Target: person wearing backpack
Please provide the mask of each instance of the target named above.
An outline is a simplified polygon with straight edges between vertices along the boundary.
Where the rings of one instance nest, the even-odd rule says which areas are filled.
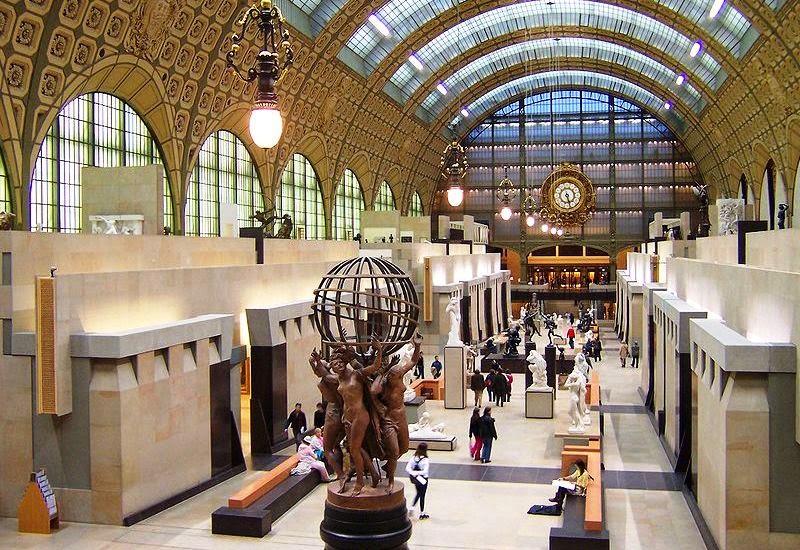
[[[427,453],[428,446],[426,442],[421,442],[411,459],[407,462],[406,469],[412,483],[416,489],[416,494],[412,504],[409,510],[409,514],[413,514],[413,509],[419,501],[420,507],[419,519],[423,520],[429,518],[429,515],[425,513],[425,498],[428,487],[429,473],[430,462]]]
[[[640,349],[638,341],[635,339],[630,349],[631,356],[632,360],[631,367],[634,368],[638,368],[639,357],[640,353]]]
[[[493,442],[498,438],[495,426],[495,419],[492,418],[491,413],[491,407],[486,406],[484,409],[483,415],[480,420],[481,424],[480,427],[482,443],[483,445],[481,453],[481,462],[484,464],[491,462],[491,453]]]
[[[501,367],[498,367],[495,375],[493,381],[494,402],[497,407],[498,404],[501,408],[505,404],[508,385],[507,380],[503,372]]]

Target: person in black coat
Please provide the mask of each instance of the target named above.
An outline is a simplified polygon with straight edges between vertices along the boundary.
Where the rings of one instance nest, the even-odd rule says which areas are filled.
[[[493,380],[494,404],[503,407],[508,391],[508,385],[507,380],[501,368],[499,366]]]
[[[288,417],[285,423],[284,433],[288,433],[288,428],[291,426],[297,450],[299,448],[303,435],[307,428],[307,423],[305,413],[303,412],[301,403],[296,403],[295,408]]]
[[[485,378],[485,386],[488,394],[488,398],[490,403],[494,400],[494,379],[496,375],[496,368],[492,367],[489,373]]]
[[[416,365],[414,369],[414,375],[416,379],[422,379],[424,376],[424,359],[422,354],[420,352],[419,358]]]
[[[482,442],[481,458],[481,462],[485,464],[491,462],[491,453],[493,442],[498,438],[495,426],[495,421],[491,416],[491,407],[485,407],[481,421],[480,430]]]
[[[325,409],[322,403],[317,403],[316,408],[314,415],[314,428],[323,428],[325,423],[325,413],[326,415]]]
[[[482,404],[483,393],[485,389],[485,379],[480,370],[476,368],[471,376],[470,385],[471,390],[474,392],[474,406],[479,408]]]

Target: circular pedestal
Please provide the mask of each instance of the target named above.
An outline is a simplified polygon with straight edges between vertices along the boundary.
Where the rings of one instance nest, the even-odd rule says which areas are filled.
[[[359,496],[350,496],[351,483],[343,494],[338,493],[339,483],[331,483],[328,487],[328,497],[326,501],[324,518],[320,526],[320,535],[328,550],[360,550],[368,548],[372,550],[407,550],[406,542],[410,539],[412,526],[408,516],[402,481],[397,480],[392,491],[388,493],[383,483],[376,488],[366,487]]]

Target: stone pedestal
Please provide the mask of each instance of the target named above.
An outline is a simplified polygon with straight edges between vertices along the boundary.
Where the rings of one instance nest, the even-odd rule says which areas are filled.
[[[324,543],[326,550],[352,550],[366,548],[377,550],[406,550],[408,541],[411,535],[412,526],[409,520],[404,493],[404,484],[396,479],[392,492],[387,494],[384,481],[375,489],[368,486],[357,496],[350,496],[350,487],[343,494],[337,493],[339,482],[328,484],[328,495],[325,505],[324,519],[320,525],[320,536]]]
[[[412,424],[418,423],[423,413],[426,412],[426,408],[425,404],[426,400],[424,397],[419,396],[414,399],[405,403],[405,408],[407,423]]]
[[[466,351],[464,346],[446,346],[444,349],[444,407],[447,409],[464,409],[466,405]]]
[[[554,392],[552,387],[547,388],[530,388],[526,390],[525,397],[525,414],[526,418],[540,418],[553,419]]]

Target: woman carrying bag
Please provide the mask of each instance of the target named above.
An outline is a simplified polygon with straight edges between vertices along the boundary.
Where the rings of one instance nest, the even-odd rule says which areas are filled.
[[[409,475],[411,481],[414,485],[416,489],[416,495],[409,511],[411,515],[413,512],[413,508],[419,501],[420,505],[420,512],[419,519],[426,519],[430,516],[424,512],[425,502],[425,497],[428,486],[429,470],[429,460],[427,454],[428,443],[423,442],[419,444],[414,456],[408,462],[406,466],[406,471]]]

